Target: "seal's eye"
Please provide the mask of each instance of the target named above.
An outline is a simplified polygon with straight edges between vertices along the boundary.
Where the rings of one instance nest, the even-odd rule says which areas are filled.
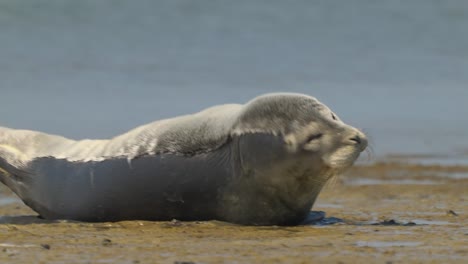
[[[324,135],[321,133],[317,133],[319,134],[314,134],[310,135],[307,139],[307,143],[308,142],[319,139]]]
[[[337,120],[337,116],[336,118],[335,114],[332,113],[331,115],[333,120]]]

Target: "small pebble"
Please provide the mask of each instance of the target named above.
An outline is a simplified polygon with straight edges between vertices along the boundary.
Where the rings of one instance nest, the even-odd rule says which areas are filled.
[[[108,246],[112,245],[112,241],[109,239],[103,239],[101,243],[103,246]]]
[[[176,219],[172,219],[174,220],[170,221],[170,224],[174,226],[181,226],[182,224],[182,222]]]
[[[41,246],[43,249],[50,250],[51,248],[52,247],[48,244],[41,244]]]
[[[447,213],[448,215],[457,216],[459,215],[454,211],[452,210],[448,210]]]

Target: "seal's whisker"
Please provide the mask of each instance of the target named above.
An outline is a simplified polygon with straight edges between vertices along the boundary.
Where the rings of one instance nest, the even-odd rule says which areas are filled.
[[[367,158],[366,159],[367,162],[371,162],[371,161],[375,160],[374,141],[374,140],[371,133],[368,132],[367,129],[363,128],[359,129],[365,134],[368,140],[368,144],[366,149],[365,150]]]
[[[373,146],[368,146],[368,148],[366,148],[365,152],[367,156],[367,162],[373,162],[371,161],[375,160],[375,154],[373,148]]]

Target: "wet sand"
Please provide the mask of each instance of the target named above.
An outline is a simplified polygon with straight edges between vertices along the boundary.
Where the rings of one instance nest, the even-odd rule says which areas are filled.
[[[305,263],[464,263],[468,258],[468,167],[458,166],[412,165],[401,163],[380,163],[372,165],[356,167],[327,186],[320,196],[313,210],[326,212],[326,218],[313,224],[293,227],[248,227],[213,221],[209,222],[155,222],[129,221],[114,223],[46,222],[36,218],[34,213],[21,203],[2,184],[0,191],[0,263]]]

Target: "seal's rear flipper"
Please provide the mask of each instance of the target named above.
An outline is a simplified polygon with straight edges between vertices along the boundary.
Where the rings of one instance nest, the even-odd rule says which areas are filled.
[[[0,181],[7,186],[19,196],[21,197],[24,190],[25,183],[29,182],[32,178],[30,173],[29,173],[23,168],[25,164],[20,160],[20,156],[17,156],[18,152],[16,149],[12,150],[12,148],[4,145],[0,145]]]
[[[19,181],[23,182],[29,180],[30,180],[30,178],[31,174],[27,172],[28,171],[16,167],[10,164],[0,157],[0,181],[8,186],[7,182],[10,181]]]

